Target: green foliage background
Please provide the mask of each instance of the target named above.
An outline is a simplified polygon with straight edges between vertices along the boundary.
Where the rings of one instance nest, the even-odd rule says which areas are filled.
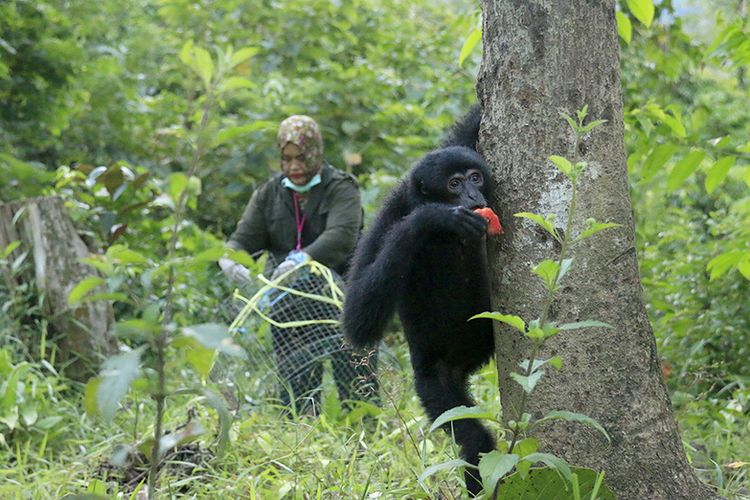
[[[231,230],[254,186],[278,168],[274,141],[277,122],[291,113],[309,113],[322,125],[328,161],[359,176],[368,215],[412,162],[434,146],[442,131],[473,102],[475,77],[481,55],[476,49],[458,66],[463,41],[480,25],[477,4],[469,1],[327,0],[10,0],[0,3],[0,201],[54,193],[63,196],[88,243],[103,250],[122,244],[157,262],[163,258],[171,223],[170,174],[187,169],[206,102],[200,79],[178,57],[188,42],[215,55],[227,47],[251,49],[255,54],[236,68],[232,91],[223,94],[206,128],[214,141],[201,160],[202,186],[180,231],[180,250],[191,256],[216,246]],[[627,0],[619,10],[629,178],[637,227],[639,258],[646,299],[688,454],[703,476],[731,499],[747,496],[750,437],[750,153],[749,31],[743,1],[658,1],[651,24],[633,9],[644,1]],[[440,452],[452,456],[449,444],[434,436],[422,439],[423,449],[410,444],[426,425],[410,388],[403,385],[404,352],[399,352],[402,368],[384,375],[398,390],[374,424],[359,462],[350,461],[352,446],[364,438],[355,422],[332,407],[321,421],[277,424],[271,410],[253,412],[234,432],[234,452],[219,466],[202,471],[207,480],[188,484],[195,495],[296,495],[345,481],[339,495],[381,491],[416,497],[427,494],[415,482],[426,462],[437,463]],[[82,414],[79,388],[50,364],[50,347],[38,338],[47,328],[33,288],[0,292],[4,310],[0,323],[0,437],[0,473],[11,480],[0,486],[0,497],[21,498],[26,488],[45,498],[96,486],[100,473],[93,465],[113,442],[147,432],[138,401],[127,406],[109,440],[102,441],[103,426]],[[204,261],[178,277],[177,322],[184,325],[214,320],[217,302],[230,291]],[[129,268],[108,277],[110,290],[125,293],[132,300],[116,304],[119,321],[136,318],[160,296],[149,279]],[[480,374],[480,401],[494,401],[492,368]],[[456,492],[454,478],[435,484],[435,491]],[[176,405],[169,417],[178,422],[185,412]],[[170,368],[191,377],[179,359]]]

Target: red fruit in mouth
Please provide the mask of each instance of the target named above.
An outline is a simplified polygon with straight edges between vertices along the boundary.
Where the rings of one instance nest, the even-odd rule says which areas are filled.
[[[485,218],[489,222],[488,229],[488,234],[492,236],[505,233],[502,227],[498,217],[491,208],[488,207],[484,208],[475,209],[474,211]]]

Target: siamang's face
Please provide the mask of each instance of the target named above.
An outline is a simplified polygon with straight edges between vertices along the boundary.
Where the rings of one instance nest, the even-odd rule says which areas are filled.
[[[464,168],[446,165],[442,165],[420,180],[420,191],[424,201],[445,203],[453,205],[460,205],[472,210],[478,208],[482,208],[488,206],[485,194],[489,180],[480,168]]]
[[[483,173],[477,169],[469,169],[464,171],[454,173],[448,179],[445,187],[447,191],[455,200],[457,205],[461,205],[470,209],[482,208],[488,205],[482,191],[485,181]]]

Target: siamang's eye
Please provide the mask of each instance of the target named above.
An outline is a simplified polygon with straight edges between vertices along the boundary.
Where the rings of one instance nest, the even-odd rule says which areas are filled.
[[[461,185],[461,181],[458,178],[454,178],[449,180],[448,185],[449,189],[454,190],[458,189]]]
[[[469,178],[472,183],[477,184],[481,184],[483,179],[482,178],[481,174],[477,172],[471,174]]]

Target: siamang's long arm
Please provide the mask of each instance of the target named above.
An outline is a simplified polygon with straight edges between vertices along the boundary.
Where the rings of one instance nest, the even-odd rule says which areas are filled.
[[[405,205],[407,188],[406,183],[401,183],[387,201],[387,208],[383,210],[358,246],[348,276],[343,315],[343,330],[348,341],[356,347],[372,345],[379,341],[385,327],[395,310],[397,299],[401,292],[402,276],[407,272],[411,263],[411,245],[405,246],[403,239],[409,239],[409,223],[403,216],[409,212]]]

